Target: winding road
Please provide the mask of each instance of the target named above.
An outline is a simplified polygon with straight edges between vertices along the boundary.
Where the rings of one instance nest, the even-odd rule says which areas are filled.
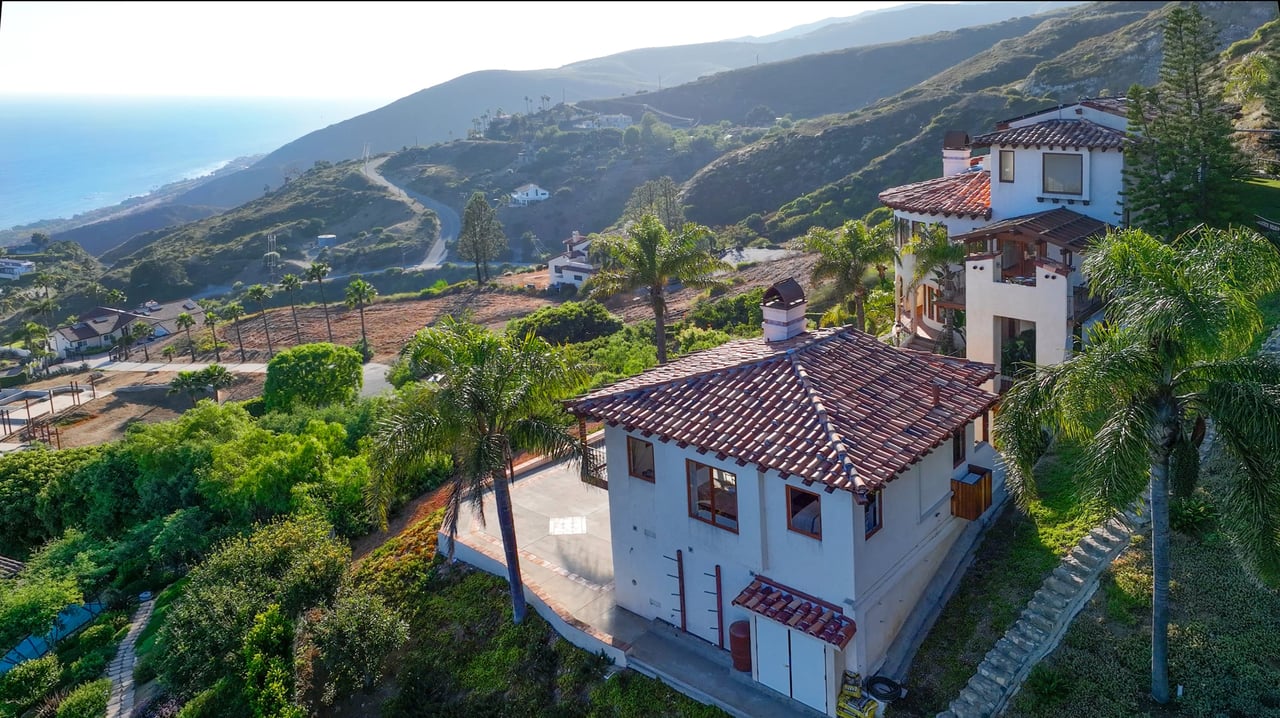
[[[394,195],[398,196],[416,212],[421,213],[428,209],[432,211],[438,216],[440,223],[440,233],[422,261],[417,264],[404,266],[405,271],[422,270],[439,267],[445,259],[447,244],[456,240],[461,226],[460,216],[449,206],[394,183],[389,180],[380,173],[379,168],[390,156],[383,156],[366,162],[363,171],[366,177],[372,181],[387,188]]]

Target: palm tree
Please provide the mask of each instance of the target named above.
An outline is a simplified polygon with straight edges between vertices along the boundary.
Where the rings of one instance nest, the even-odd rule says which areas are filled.
[[[54,326],[53,315],[61,307],[54,298],[44,297],[33,304],[28,308],[32,314],[45,317],[47,326]]]
[[[220,403],[220,392],[234,384],[236,379],[234,374],[224,366],[216,363],[208,366],[199,372],[205,384],[214,396],[216,403]]]
[[[215,352],[215,361],[220,363],[221,359],[220,354],[220,344],[216,332],[216,325],[219,319],[217,313],[210,309],[206,309],[204,317],[204,324],[209,329],[213,343],[213,347]]]
[[[374,431],[374,478],[369,485],[369,502],[385,524],[385,512],[397,477],[420,466],[424,458],[443,451],[453,456],[454,474],[449,492],[444,527],[450,537],[456,536],[458,516],[465,501],[480,511],[485,490],[493,487],[510,584],[514,622],[521,623],[526,612],[509,486],[515,451],[528,449],[555,459],[581,457],[583,446],[571,431],[560,401],[583,385],[586,377],[544,340],[535,336],[513,337],[446,317],[440,326],[419,331],[404,350],[413,374],[438,378],[410,386],[397,397]]]
[[[184,393],[188,395],[193,407],[196,405],[198,395],[206,390],[207,386],[203,380],[202,371],[192,370],[180,371],[176,377],[172,379],[167,394]]]
[[[348,307],[358,307],[360,317],[362,338],[361,343],[365,350],[363,353],[368,354],[368,345],[365,324],[364,307],[370,303],[377,294],[376,288],[371,284],[362,278],[358,277],[348,284],[345,294],[345,300]]]
[[[295,275],[291,273],[284,275],[280,281],[281,288],[288,292],[289,296],[293,320],[295,327],[296,343],[301,344],[301,338],[300,327],[296,309],[296,293],[301,287],[301,280]]]
[[[232,323],[236,331],[237,342],[238,342],[242,363],[247,361],[243,344],[240,327],[238,321],[245,313],[243,306],[237,302],[232,302],[223,307],[221,314],[227,321]]]
[[[48,350],[48,331],[46,327],[36,322],[28,321],[12,332],[11,340],[17,343],[21,343],[29,352],[28,362],[38,364],[40,360],[52,353]]]
[[[151,336],[154,328],[142,321],[138,321],[130,325],[126,339],[129,343],[136,344]],[[149,362],[149,348],[147,344],[142,344],[144,351],[144,359]]]
[[[175,323],[178,328],[185,330],[188,339],[192,363],[196,362],[196,347],[191,336],[191,328],[196,323],[194,318],[189,312],[181,312],[175,319]]]
[[[323,288],[323,281],[330,271],[330,267],[328,263],[324,262],[313,262],[308,269],[306,273],[306,279],[317,283],[319,289],[326,326],[328,341],[333,343],[333,336],[329,318],[327,311],[327,303],[325,299]]]
[[[273,349],[269,329],[268,318],[265,309],[265,300],[271,298],[272,294],[269,288],[260,284],[255,284],[247,289],[246,296],[251,300],[258,304],[263,322],[269,357],[273,356]]]
[[[910,302],[912,318],[911,330],[913,334],[919,329],[921,318],[915,304],[915,293],[924,280],[932,275],[943,289],[952,281],[952,266],[964,262],[965,250],[963,246],[950,241],[946,227],[941,224],[935,223],[927,226],[923,234],[914,235],[903,248],[902,255],[913,255],[914,261],[907,285],[904,289],[904,297]],[[950,332],[951,316],[948,312],[947,319],[947,331]]]
[[[854,316],[854,327],[859,331],[864,331],[866,326],[865,303],[867,292],[864,277],[876,264],[893,257],[891,224],[887,221],[869,229],[862,220],[850,220],[837,230],[814,228],[803,238],[803,246],[809,251],[820,255],[812,271],[812,278],[815,282],[826,279],[834,279],[837,296],[848,302],[851,312]]]
[[[1095,329],[1085,350],[1060,364],[1043,368],[1008,391],[993,425],[996,443],[1007,459],[1010,486],[1020,497],[1034,494],[1032,466],[1045,447],[1045,437],[1069,439],[1084,446],[1074,479],[1095,500],[1110,508],[1130,505],[1150,486],[1153,575],[1151,693],[1158,704],[1169,701],[1168,638],[1170,567],[1169,502],[1171,470],[1194,486],[1194,462],[1179,457],[1198,458],[1195,445],[1206,421],[1212,423],[1227,453],[1241,464],[1221,502],[1228,527],[1250,566],[1267,582],[1280,583],[1280,502],[1275,467],[1280,466],[1280,360],[1251,352],[1251,343],[1264,326],[1256,299],[1280,287],[1280,256],[1265,238],[1247,229],[1217,230],[1198,227],[1167,244],[1136,229],[1109,234],[1088,252],[1082,268],[1094,293],[1108,299],[1106,322]]]
[[[629,228],[625,237],[614,236],[603,239],[601,250],[609,259],[608,266],[592,278],[589,294],[594,298],[602,298],[621,292],[644,288],[648,290],[648,299],[655,315],[655,333],[658,362],[665,363],[667,358],[665,329],[666,299],[665,292],[669,281],[675,279],[689,286],[703,288],[716,285],[715,273],[731,269],[730,265],[718,259],[705,249],[704,241],[710,230],[700,225],[686,224],[679,233],[674,235],[667,231],[655,215],[645,214]]]

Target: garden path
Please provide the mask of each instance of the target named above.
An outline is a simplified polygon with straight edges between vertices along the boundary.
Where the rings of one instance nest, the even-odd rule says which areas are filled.
[[[133,615],[128,633],[118,647],[116,654],[106,670],[106,675],[112,682],[111,692],[107,707],[106,718],[126,718],[132,714],[134,699],[134,690],[133,671],[136,658],[135,647],[138,636],[150,620],[154,604],[154,598],[147,598],[139,606]]]

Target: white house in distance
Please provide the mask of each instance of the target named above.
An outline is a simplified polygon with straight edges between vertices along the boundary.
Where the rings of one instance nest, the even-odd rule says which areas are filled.
[[[20,260],[8,258],[0,258],[0,279],[15,280],[31,272],[35,271],[36,267],[34,262],[27,260]]]
[[[137,323],[142,322],[150,327],[149,336],[162,337],[178,332],[177,317],[184,312],[191,315],[198,327],[203,323],[204,309],[193,300],[187,299],[163,304],[153,301],[149,301],[130,311],[99,306],[80,316],[78,322],[57,328],[49,334],[50,347],[56,358],[63,359],[82,354],[98,352],[109,348]]]
[[[512,206],[526,206],[532,203],[545,201],[550,195],[548,191],[543,189],[536,184],[530,183],[517,188],[510,196],[511,200],[509,204]]]
[[[601,114],[589,117],[582,121],[575,124],[575,127],[582,129],[603,129],[607,128],[620,129],[625,129],[636,123],[630,115],[618,113],[620,114]]]
[[[764,296],[764,337],[736,341],[686,356],[568,403],[578,417],[604,421],[615,596],[619,606],[642,617],[661,620],[726,651],[744,626],[749,629],[752,680],[833,717],[846,670],[870,676],[883,664],[890,645],[963,528],[990,509],[996,455],[984,436],[975,434],[975,420],[989,411],[998,397],[980,387],[995,374],[990,365],[892,347],[854,329],[805,330],[803,291],[793,279],[773,285]]]
[[[583,237],[576,229],[569,238],[563,241],[567,250],[548,259],[547,268],[549,278],[548,287],[555,287],[563,285],[572,285],[579,288],[598,271],[588,260],[588,250],[592,240],[588,237]]]
[[[955,280],[942,286],[932,277],[907,296],[915,258],[905,254],[897,268],[896,293],[900,321],[910,325],[917,334],[933,339],[942,328],[945,308],[965,311],[964,344],[967,358],[1001,367],[1004,345],[1033,328],[1033,360],[1038,364],[1055,364],[1069,357],[1084,327],[1099,317],[1100,305],[1089,298],[1080,269],[1083,252],[1090,241],[1125,221],[1122,191],[1127,104],[1125,98],[1096,98],[1045,110],[1000,122],[992,132],[970,139],[962,132],[947,132],[943,153],[943,177],[881,191],[879,201],[894,210],[896,239],[899,248],[928,223],[943,223],[952,241],[966,246],[964,267],[954,267]],[[991,147],[987,157],[970,159],[970,149]]]

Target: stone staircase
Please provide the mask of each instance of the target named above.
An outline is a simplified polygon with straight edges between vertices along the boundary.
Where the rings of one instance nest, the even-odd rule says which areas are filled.
[[[1015,623],[988,653],[958,697],[936,718],[986,718],[1001,713],[1030,673],[1032,667],[1058,645],[1072,621],[1096,591],[1102,572],[1128,545],[1131,535],[1147,522],[1148,518],[1126,509],[1122,514],[1097,526],[1080,541],[1045,580]]]

